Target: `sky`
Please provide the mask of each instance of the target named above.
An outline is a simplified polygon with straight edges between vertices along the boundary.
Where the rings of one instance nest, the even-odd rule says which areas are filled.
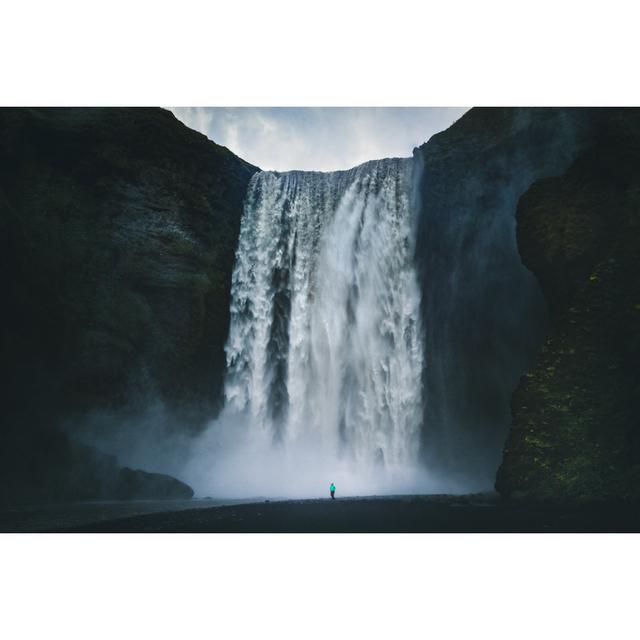
[[[286,171],[291,169],[330,171],[350,168],[369,160],[391,157],[411,157],[413,148],[428,140],[432,135],[447,128],[465,112],[468,108],[421,107],[417,108],[384,107],[177,107],[170,110],[186,125],[201,132],[215,142],[227,147],[238,156],[264,170]]]

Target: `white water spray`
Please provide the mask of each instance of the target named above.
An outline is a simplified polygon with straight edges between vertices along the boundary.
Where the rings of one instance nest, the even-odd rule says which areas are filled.
[[[226,407],[199,447],[206,447],[211,465],[193,467],[186,478],[203,491],[219,495],[321,495],[332,480],[343,493],[415,490],[423,402],[421,382],[423,359],[420,295],[412,260],[411,158],[371,161],[346,172],[260,172],[252,178],[247,193],[232,284],[231,326],[227,347]]]

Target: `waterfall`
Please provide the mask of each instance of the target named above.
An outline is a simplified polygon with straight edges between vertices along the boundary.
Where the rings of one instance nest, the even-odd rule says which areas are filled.
[[[303,439],[353,461],[401,468],[417,460],[422,414],[421,376],[423,363],[420,295],[412,260],[413,245],[410,194],[412,159],[388,159],[366,163],[348,171],[327,173],[294,171],[285,173],[261,172],[253,176],[247,193],[232,283],[231,327],[226,349],[228,370],[225,387],[227,408],[249,416],[250,429],[267,434],[275,446],[285,446]]]
[[[194,454],[181,475],[201,495],[232,497],[328,495],[329,483],[334,482],[340,495],[452,490],[427,473],[419,458],[423,412],[422,381],[424,352],[420,305],[420,291],[414,266],[413,159],[385,159],[338,172],[259,172],[253,176],[247,190],[232,282],[229,337],[226,346],[225,406],[220,416],[195,444]]]

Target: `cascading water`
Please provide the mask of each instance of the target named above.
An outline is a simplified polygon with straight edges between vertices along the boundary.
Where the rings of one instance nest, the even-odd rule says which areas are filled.
[[[226,405],[222,417],[210,431],[225,463],[212,462],[215,479],[211,491],[240,493],[291,492],[293,483],[303,493],[313,486],[319,492],[333,479],[340,488],[370,492],[392,487],[389,478],[405,477],[417,468],[423,405],[421,384],[423,353],[419,290],[413,264],[413,226],[411,201],[412,159],[388,159],[369,162],[350,170],[330,173],[293,171],[284,173],[260,172],[253,177],[247,192],[232,284],[231,326],[227,347]]]

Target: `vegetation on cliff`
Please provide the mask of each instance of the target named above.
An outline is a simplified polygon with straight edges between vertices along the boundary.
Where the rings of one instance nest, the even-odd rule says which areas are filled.
[[[416,257],[422,292],[422,309],[425,331],[425,402],[423,450],[429,468],[460,477],[464,486],[483,490],[492,487],[510,422],[509,399],[523,371],[531,366],[547,329],[547,307],[535,278],[522,264],[515,240],[515,211],[519,196],[537,179],[565,172],[588,134],[591,111],[586,109],[542,108],[473,108],[447,130],[436,135],[413,153],[422,169],[419,190],[421,212],[417,227]]]
[[[536,181],[520,199],[517,210],[517,239],[523,262],[538,278],[552,313],[552,327],[533,368],[524,375],[512,398],[513,425],[505,446],[503,463],[499,469],[496,486],[506,496],[533,499],[626,499],[640,496],[640,110],[620,109],[599,111],[595,120],[593,142],[562,176]]]

